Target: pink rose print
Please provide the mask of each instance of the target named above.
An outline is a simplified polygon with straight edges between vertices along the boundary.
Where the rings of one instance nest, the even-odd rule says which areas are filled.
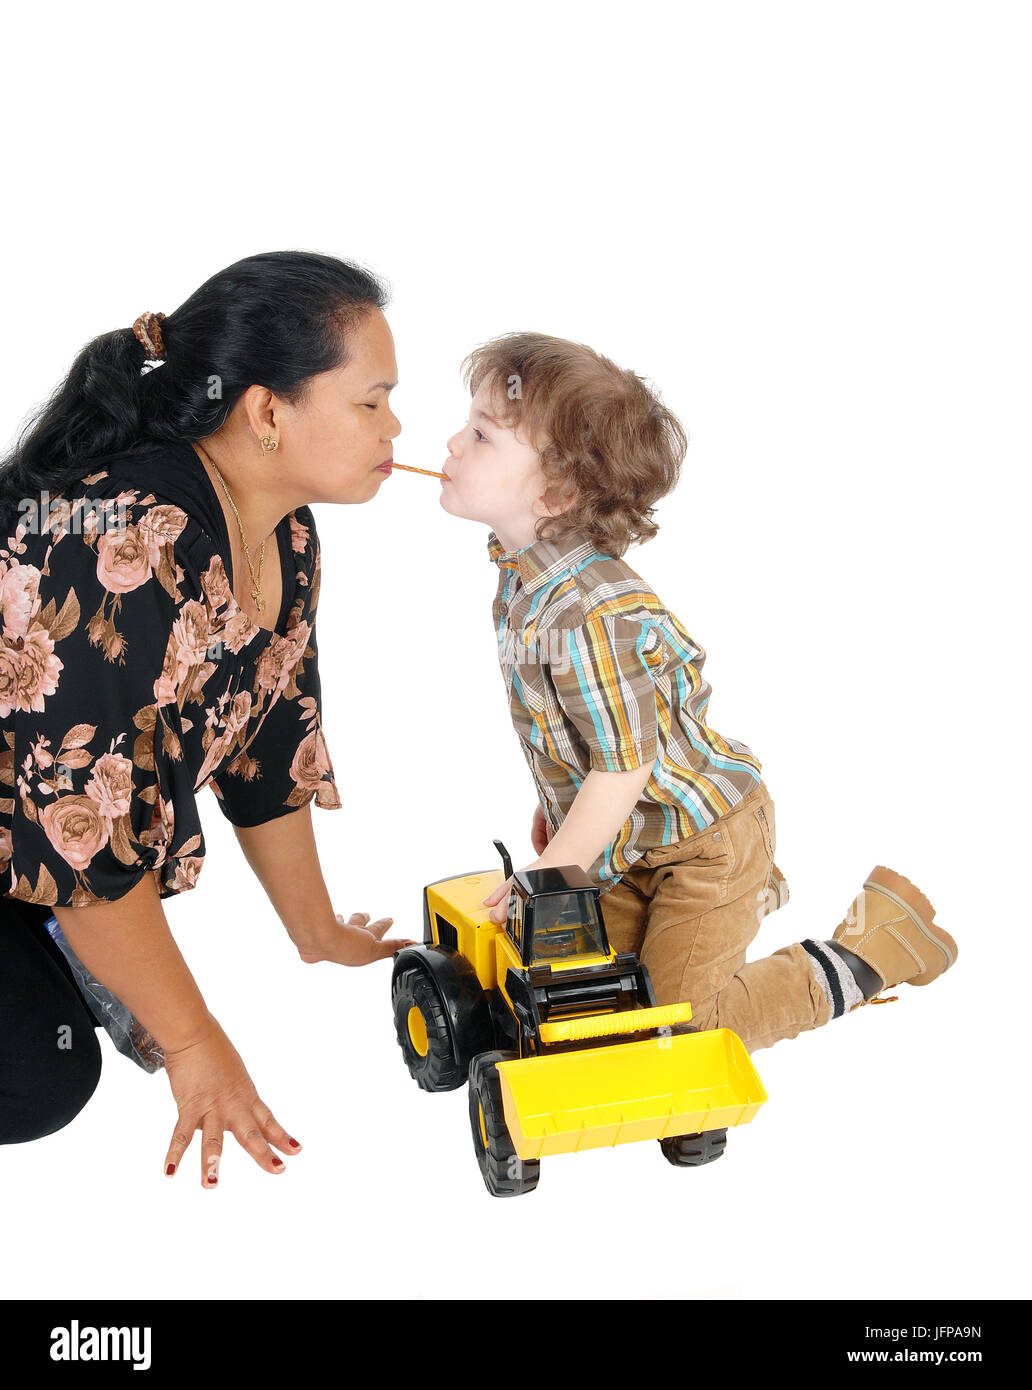
[[[290,770],[290,775],[298,786],[307,791],[316,790],[331,767],[321,732],[318,728],[307,734],[297,749]]]
[[[258,661],[256,679],[259,688],[270,692],[269,706],[271,707],[290,683],[296,667],[303,656],[308,644],[310,628],[306,621],[296,625],[288,638],[275,633]]]
[[[4,644],[0,648],[0,717],[7,717],[17,705],[19,686],[19,655],[16,650]]]
[[[175,872],[170,886],[173,891],[183,891],[191,889],[195,886],[203,863],[203,857],[183,857],[175,859]]]
[[[94,800],[87,796],[78,794],[61,797],[45,806],[39,813],[39,821],[52,845],[68,864],[77,870],[84,870],[109,838],[110,826]]]
[[[173,625],[172,640],[175,645],[177,662],[176,685],[180,687],[192,668],[203,665],[206,661],[211,635],[209,616],[204,606],[196,600],[190,600],[183,604],[180,614]]]
[[[209,747],[196,779],[196,787],[200,787],[219,763],[228,756],[233,746],[247,726],[251,711],[251,697],[249,692],[243,691],[236,694],[227,712],[222,715],[223,732],[214,739]],[[209,711],[209,726],[217,722]]]
[[[290,519],[290,524],[292,548],[293,553],[303,553],[306,549],[309,541],[310,529],[298,521],[295,515],[291,512]]]
[[[39,605],[38,592],[40,571],[32,565],[15,564],[8,567],[0,580],[0,610],[3,614],[4,636],[10,639],[26,635],[31,620],[35,615]]]
[[[148,538],[137,525],[129,524],[123,530],[99,535],[97,541],[97,577],[110,593],[121,594],[137,589],[151,577],[152,570]]]
[[[96,802],[101,815],[110,822],[129,812],[132,798],[132,761],[121,754],[107,753],[98,758],[94,766],[92,775],[85,786],[85,794]]]
[[[49,635],[42,627],[36,627],[24,638],[16,639],[20,646],[3,646],[0,650],[0,717],[6,717],[14,708],[42,712],[45,708],[45,697],[55,694],[63,662],[54,654],[54,644]]]
[[[221,558],[216,554],[211,560],[208,567],[201,576],[201,585],[213,608],[217,610],[227,603],[231,596],[230,585]]]
[[[138,523],[139,534],[143,542],[147,546],[149,562],[152,568],[157,569],[161,558],[160,552],[163,546],[173,545],[188,522],[187,514],[179,507],[167,504],[152,507],[141,517]]]

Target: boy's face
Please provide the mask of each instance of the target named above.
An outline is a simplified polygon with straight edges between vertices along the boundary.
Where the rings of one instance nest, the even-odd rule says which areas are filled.
[[[448,440],[449,456],[442,467],[447,479],[441,482],[440,504],[449,513],[490,525],[507,549],[519,548],[534,541],[534,522],[550,513],[541,498],[547,488],[537,449],[517,438],[511,427],[502,422],[497,397],[486,382],[478,389],[471,402],[469,418],[465,426]]]

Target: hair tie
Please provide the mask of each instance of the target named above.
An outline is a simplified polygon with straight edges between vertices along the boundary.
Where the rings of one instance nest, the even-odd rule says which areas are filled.
[[[147,311],[135,320],[132,331],[144,349],[148,359],[164,359],[164,348],[160,321],[166,318],[166,314]]]

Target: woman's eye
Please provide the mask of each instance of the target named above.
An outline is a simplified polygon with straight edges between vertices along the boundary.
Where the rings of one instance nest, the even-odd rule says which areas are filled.
[[[378,407],[378,403],[364,403],[366,409],[376,410]]]

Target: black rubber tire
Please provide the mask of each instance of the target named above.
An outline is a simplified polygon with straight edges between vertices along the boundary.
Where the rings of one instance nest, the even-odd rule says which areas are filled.
[[[409,1073],[422,1089],[432,1092],[450,1091],[461,1087],[467,1079],[467,1069],[455,1061],[448,1018],[436,984],[428,972],[416,965],[398,974],[392,995],[396,1033]],[[410,1012],[418,1009],[426,1031],[427,1052],[423,1055],[414,1044],[410,1027]]]
[[[475,1151],[485,1185],[492,1196],[507,1197],[525,1194],[536,1189],[541,1163],[536,1160],[522,1160],[517,1156],[505,1122],[500,1080],[496,1067],[497,1063],[518,1056],[515,1052],[493,1051],[480,1054],[471,1061],[469,1072],[469,1112]],[[483,1119],[483,1133],[481,1129],[481,1115]]]
[[[727,1128],[722,1128],[695,1134],[676,1136],[659,1141],[664,1156],[671,1164],[681,1167],[693,1167],[702,1166],[717,1160],[724,1154],[727,1137]]]

